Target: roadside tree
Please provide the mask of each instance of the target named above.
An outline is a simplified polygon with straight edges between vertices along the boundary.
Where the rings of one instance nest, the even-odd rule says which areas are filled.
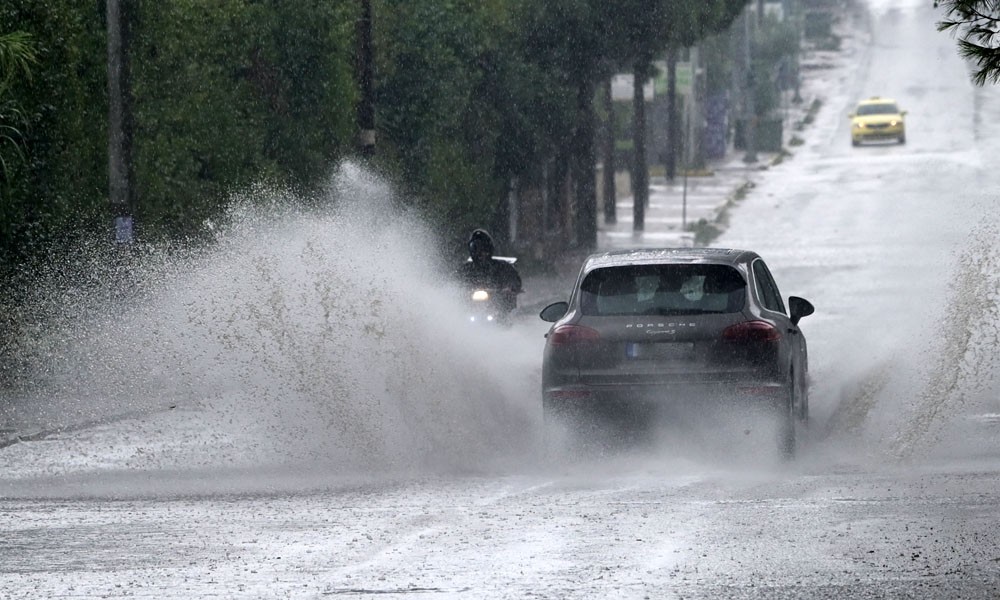
[[[973,73],[973,81],[981,86],[987,83],[1000,83],[1000,5],[992,0],[935,0],[934,4],[935,8],[945,8],[945,18],[938,23],[938,30],[950,32],[958,37],[958,45],[960,54],[979,66]]]
[[[634,200],[634,228],[641,231],[644,227],[644,208],[648,198],[648,163],[645,150],[645,113],[642,86],[654,73],[653,60],[665,52],[668,59],[668,128],[667,177],[672,178],[674,173],[679,126],[676,107],[676,92],[673,86],[673,71],[679,49],[693,45],[705,37],[727,29],[747,4],[747,0],[660,0],[653,2],[642,0],[628,0],[607,6],[609,20],[613,18],[615,39],[608,46],[614,49],[613,56],[617,64],[630,65],[635,77],[635,95],[633,99],[633,149],[632,184]]]
[[[557,173],[566,172],[573,187],[567,196],[572,198],[575,236],[571,244],[587,249],[596,246],[596,190],[595,173],[596,151],[595,146],[596,118],[594,98],[598,84],[612,73],[612,50],[614,21],[608,18],[610,3],[593,0],[549,0],[539,3],[523,1],[520,10],[523,19],[525,56],[547,74],[543,84],[549,87],[553,98],[557,98],[563,109],[554,114],[560,118],[551,120],[546,129],[550,140],[557,143],[557,152],[553,167]]]

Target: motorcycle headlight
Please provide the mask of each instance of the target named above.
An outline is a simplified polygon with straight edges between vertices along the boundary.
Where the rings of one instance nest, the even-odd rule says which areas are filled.
[[[487,291],[483,290],[475,290],[472,295],[472,301],[485,301],[489,299],[489,295]]]

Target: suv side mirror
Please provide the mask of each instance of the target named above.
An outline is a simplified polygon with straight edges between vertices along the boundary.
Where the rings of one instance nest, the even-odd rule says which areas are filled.
[[[567,314],[569,306],[567,302],[557,302],[547,306],[541,311],[539,315],[542,320],[548,322],[553,322],[557,321]]]
[[[789,296],[789,307],[791,320],[793,324],[798,324],[799,320],[814,313],[814,306],[807,300],[803,298],[795,296]]]

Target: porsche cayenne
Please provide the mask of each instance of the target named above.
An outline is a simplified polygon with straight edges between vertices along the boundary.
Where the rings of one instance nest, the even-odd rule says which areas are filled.
[[[756,252],[733,249],[693,248],[605,251],[586,258],[568,301],[551,304],[541,311],[541,318],[550,323],[543,355],[543,408],[545,420],[635,414],[688,402],[738,401],[778,416],[780,448],[786,453],[794,453],[796,431],[808,418],[808,348],[798,321],[815,310],[809,301],[793,295],[785,302],[764,260]]]

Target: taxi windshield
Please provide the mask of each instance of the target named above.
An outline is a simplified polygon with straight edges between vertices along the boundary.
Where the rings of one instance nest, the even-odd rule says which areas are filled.
[[[856,113],[858,115],[897,114],[900,113],[896,103],[870,103],[868,104],[862,104],[858,106]]]

